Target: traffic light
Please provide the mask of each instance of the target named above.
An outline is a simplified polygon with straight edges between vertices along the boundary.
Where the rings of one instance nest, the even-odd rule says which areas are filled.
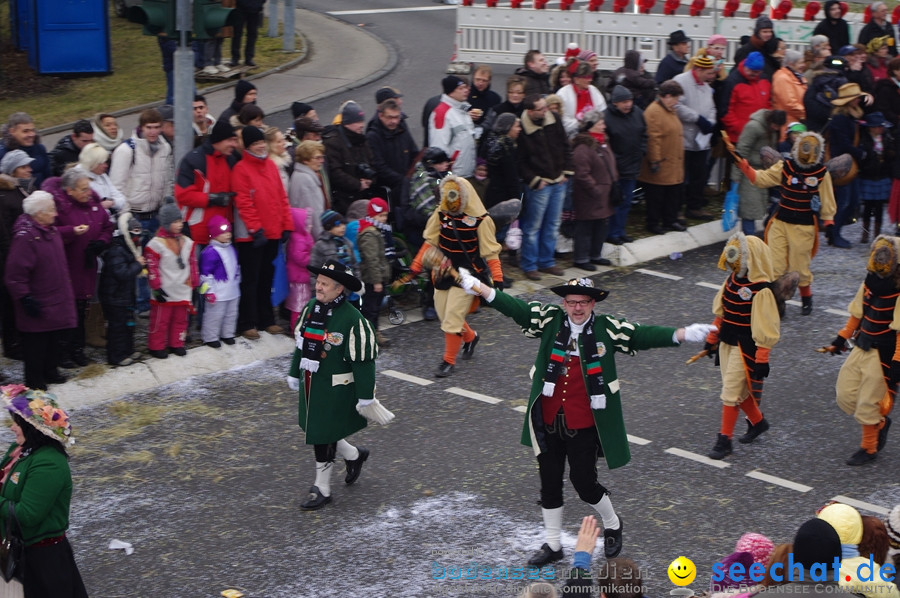
[[[175,0],[143,0],[141,5],[128,8],[127,17],[129,21],[142,24],[144,34],[156,36],[163,35],[168,37],[177,38],[176,27]]]
[[[193,0],[193,39],[202,40],[215,38],[222,27],[233,25],[236,17],[232,8],[223,8],[220,0]]]

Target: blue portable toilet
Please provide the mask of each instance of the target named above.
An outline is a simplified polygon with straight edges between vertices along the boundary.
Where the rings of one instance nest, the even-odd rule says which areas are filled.
[[[111,51],[107,0],[31,0],[33,31],[32,45],[29,49],[29,63],[32,69],[41,74],[107,74],[111,72]]]
[[[25,51],[29,49],[31,45],[31,41],[33,25],[31,12],[33,0],[10,0],[10,17],[12,42],[19,51]]]

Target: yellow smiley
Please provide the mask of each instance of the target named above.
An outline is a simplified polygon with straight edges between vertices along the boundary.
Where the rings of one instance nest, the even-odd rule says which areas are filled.
[[[697,570],[693,562],[684,556],[680,556],[669,565],[667,571],[670,581],[677,586],[686,586],[692,583],[696,577]]]

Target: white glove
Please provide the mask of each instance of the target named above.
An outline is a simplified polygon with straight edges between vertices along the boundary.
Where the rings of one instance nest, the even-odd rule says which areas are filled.
[[[290,376],[286,376],[286,380],[290,390],[295,391],[299,391],[300,387],[300,382],[299,378],[294,377]]]
[[[695,323],[684,328],[684,340],[687,342],[692,342],[696,343],[705,342],[708,334],[712,331],[717,330],[716,325]]]
[[[460,279],[460,286],[465,290],[467,294],[476,295],[481,295],[481,281],[475,277],[465,268],[459,268]]]
[[[606,405],[606,397],[604,393],[603,395],[591,396],[591,409],[599,410],[600,409],[605,409]]]
[[[370,405],[374,402],[374,399],[358,399],[357,408],[357,412],[361,408]]]

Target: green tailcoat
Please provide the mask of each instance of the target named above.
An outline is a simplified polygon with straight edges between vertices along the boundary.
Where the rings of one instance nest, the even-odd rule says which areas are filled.
[[[8,478],[0,490],[0,523],[4,534],[9,500],[14,503],[16,516],[19,522],[26,546],[43,539],[62,535],[68,529],[70,502],[73,488],[70,469],[66,456],[50,446],[43,446],[25,457],[20,457],[13,467]],[[16,445],[12,445],[0,463],[0,468],[5,467],[10,458],[10,454]]]

